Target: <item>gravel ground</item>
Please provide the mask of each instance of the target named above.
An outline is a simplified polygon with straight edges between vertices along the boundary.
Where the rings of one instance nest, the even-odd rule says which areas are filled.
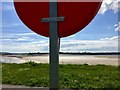
[[[4,84],[0,85],[0,88],[1,86],[0,90],[2,89],[3,90],[50,90],[48,89],[50,88],[37,87],[31,87],[19,85],[9,85]],[[60,90],[82,90],[80,89],[59,89]],[[57,89],[50,89],[51,90],[59,90]]]
[[[43,89],[42,87],[32,87],[19,85],[9,85],[4,84],[0,85],[2,88],[27,88],[25,89],[30,88],[35,88],[35,89],[39,88],[40,89],[38,90]],[[50,90],[48,88],[44,88],[45,89],[43,90]]]

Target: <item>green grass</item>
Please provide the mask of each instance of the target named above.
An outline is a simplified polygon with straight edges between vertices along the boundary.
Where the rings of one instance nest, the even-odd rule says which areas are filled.
[[[59,73],[59,84],[60,88],[117,88],[119,87],[120,89],[119,72],[118,67],[113,66],[99,65],[90,65],[92,66],[86,64],[82,65],[59,65],[60,70]],[[27,62],[29,63],[19,64],[2,64],[2,79],[3,79],[2,83],[5,84],[22,85],[30,86],[49,87],[49,65],[47,64],[37,64],[33,62]]]

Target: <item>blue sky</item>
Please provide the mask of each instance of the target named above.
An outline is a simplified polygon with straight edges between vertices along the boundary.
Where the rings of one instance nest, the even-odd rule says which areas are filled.
[[[61,39],[61,44],[60,51],[65,52],[109,52],[118,51],[118,41],[119,37],[118,34],[120,31],[120,23],[118,20],[118,12],[119,12],[117,4],[119,0],[104,0],[103,4],[102,4],[101,8],[96,16],[88,26],[87,26],[81,31],[75,34],[68,37],[64,38]],[[26,27],[18,17],[14,8],[14,6],[12,2],[2,2],[2,8],[0,8],[0,11],[2,11],[2,21],[1,19],[2,24],[0,24],[1,31],[2,35],[0,42],[2,43],[0,46],[1,47],[3,52],[48,52],[49,50],[49,39],[45,37],[39,35],[33,32],[27,27]]]

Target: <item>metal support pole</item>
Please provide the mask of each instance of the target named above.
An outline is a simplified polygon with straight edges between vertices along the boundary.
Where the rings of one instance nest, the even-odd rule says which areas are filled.
[[[57,23],[60,21],[64,21],[64,17],[63,16],[61,17],[57,17],[57,0],[51,0],[50,3],[50,11],[49,9],[50,13],[50,17],[48,18],[41,18],[41,22],[49,22],[50,24],[50,35],[49,33],[50,37],[50,90],[59,90],[59,54],[60,40],[58,34],[58,30]]]
[[[58,34],[57,21],[55,22],[50,22],[50,90],[56,89],[54,90],[59,90],[59,51],[58,38]],[[50,18],[57,17],[57,2],[50,2]]]

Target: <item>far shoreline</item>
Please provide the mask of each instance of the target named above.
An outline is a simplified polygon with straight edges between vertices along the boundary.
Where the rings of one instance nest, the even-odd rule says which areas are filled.
[[[64,54],[67,55],[65,54],[72,55],[120,55],[120,52],[59,52],[59,54]],[[0,55],[45,55],[50,53],[47,53],[43,52],[45,53],[39,52],[37,52],[33,53],[35,52],[31,53],[13,53],[9,52],[11,53],[7,52],[0,52]]]

